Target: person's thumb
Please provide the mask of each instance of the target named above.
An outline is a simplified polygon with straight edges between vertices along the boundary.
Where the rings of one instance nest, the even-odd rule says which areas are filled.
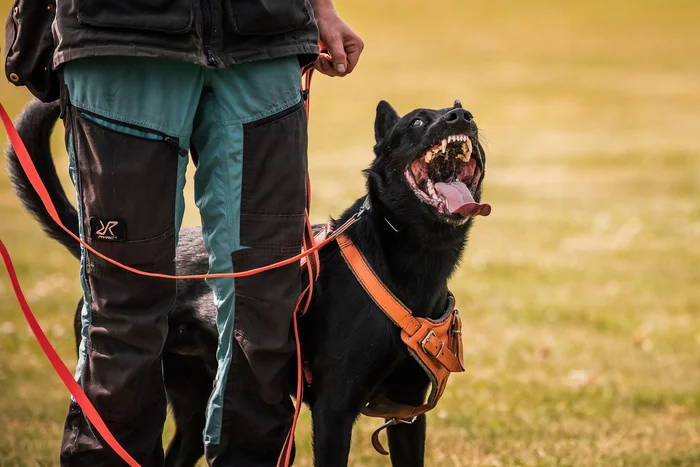
[[[332,60],[333,66],[336,72],[343,74],[347,71],[347,59],[341,35],[334,35],[327,39],[327,46]]]

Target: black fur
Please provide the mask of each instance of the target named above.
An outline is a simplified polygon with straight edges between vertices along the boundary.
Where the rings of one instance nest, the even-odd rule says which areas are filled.
[[[38,172],[56,208],[62,223],[70,229],[74,234],[78,236],[78,218],[75,210],[68,200],[59,180],[51,155],[50,140],[54,125],[60,114],[60,106],[57,101],[49,104],[45,104],[38,100],[32,100],[23,110],[15,122],[16,127],[29,152],[32,157]],[[12,147],[8,143],[7,154],[7,169],[16,192],[26,209],[37,219],[45,233],[62,244],[76,257],[80,258],[80,245],[73,240],[65,231],[57,227],[43,206],[39,197],[32,187],[21,167]]]
[[[462,223],[438,213],[415,196],[405,181],[404,172],[409,163],[424,149],[449,134],[464,133],[471,136],[483,169],[485,158],[472,117],[457,101],[453,107],[438,110],[418,109],[401,118],[389,104],[383,101],[378,104],[375,125],[375,159],[366,171],[368,196],[372,206],[347,232],[385,285],[418,316],[437,318],[445,311],[448,280],[457,266],[465,246],[472,219]],[[305,391],[305,400],[312,410],[315,465],[327,467],[347,465],[352,427],[363,406],[375,395],[383,393],[396,402],[416,405],[423,402],[429,385],[428,377],[409,355],[399,336],[399,330],[369,298],[347,267],[335,244],[331,243],[320,251],[321,275],[315,285],[311,307],[300,323],[302,350],[311,367],[314,383]],[[165,382],[177,429],[166,455],[167,466],[192,466],[203,453],[202,434],[206,406],[216,368],[216,349],[215,312],[209,290],[204,281],[181,281],[176,305],[169,317],[170,329],[164,355]],[[27,105],[18,121],[18,129],[54,200],[64,222],[77,232],[77,214],[61,190],[51,157],[48,139],[58,113],[57,105],[33,102]],[[426,423],[424,414],[411,425],[402,424],[388,427],[389,447],[393,466],[423,466]],[[41,222],[45,231],[79,257],[80,249],[50,220],[17,164],[14,151],[7,149],[8,167],[15,187],[26,208]],[[178,253],[177,274],[206,273],[207,259],[199,228],[186,228],[181,231]],[[334,222],[338,226],[358,211],[364,199],[363,195]],[[76,345],[80,340],[80,302],[75,315]],[[482,177],[474,197],[479,202]],[[421,119],[424,125],[413,125],[414,119]]]

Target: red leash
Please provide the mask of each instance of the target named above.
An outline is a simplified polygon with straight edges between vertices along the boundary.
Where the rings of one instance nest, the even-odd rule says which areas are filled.
[[[106,261],[136,274],[147,276],[171,279],[201,279],[227,277],[246,277],[296,262],[308,257],[305,266],[309,274],[309,284],[299,298],[293,316],[294,333],[296,342],[298,379],[296,395],[296,408],[291,428],[279,457],[277,465],[288,467],[291,456],[294,434],[303,399],[303,377],[300,342],[298,336],[297,315],[305,313],[309,306],[313,289],[313,279],[318,273],[318,250],[333,240],[357,220],[360,214],[354,216],[325,239],[315,244],[308,215],[310,200],[310,185],[307,177],[307,191],[306,228],[303,244],[302,253],[282,261],[262,267],[234,273],[187,275],[180,276],[146,272],[124,265],[98,252],[73,233],[62,223],[47,191],[13,123],[1,103],[0,116],[11,143],[15,150],[19,162],[32,186],[40,198],[51,218],[67,233],[89,251]],[[113,450],[131,467],[140,467],[112,435],[97,411],[91,403],[46,336],[31,310],[23,293],[8,251],[0,239],[0,252],[9,275],[17,300],[26,320],[49,361],[65,385],[90,421]],[[307,67],[302,70],[304,79],[302,88],[306,101],[307,119],[309,110],[309,92],[313,67]]]
[[[90,401],[80,387],[46,336],[32,312],[21,289],[10,255],[3,242],[0,239],[0,251],[11,281],[13,289],[26,320],[45,354],[63,382],[80,406],[85,414],[100,434],[121,458],[132,467],[139,467],[139,465],[122,447],[113,436]]]

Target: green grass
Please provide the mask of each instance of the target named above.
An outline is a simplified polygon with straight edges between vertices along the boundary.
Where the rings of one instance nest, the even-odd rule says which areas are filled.
[[[632,0],[573,2],[497,0],[489,1],[337,1],[339,10],[366,42],[366,49],[352,77],[331,80],[316,74],[313,85],[310,137],[310,167],[314,193],[312,217],[319,222],[338,212],[364,191],[360,171],[370,163],[374,112],[378,99],[388,99],[402,113],[417,107],[444,107],[457,97],[474,113],[487,141],[488,165],[484,197],[493,207],[492,216],[477,220],[463,264],[451,283],[463,316],[466,372],[453,377],[441,404],[428,419],[427,466],[584,465],[677,466],[700,465],[700,171],[700,36],[697,31],[700,4],[692,0]],[[0,466],[56,465],[68,395],[31,336],[5,280],[0,287]],[[0,236],[12,253],[30,304],[70,368],[75,365],[71,328],[72,310],[79,296],[78,265],[62,248],[45,237],[20,206],[5,176],[0,176]],[[373,452],[368,438],[378,421],[362,419],[354,432],[351,466],[388,466],[387,459]],[[2,82],[2,102],[14,116],[29,97],[26,91]],[[300,466],[311,466],[308,413],[304,413],[298,436]],[[65,186],[70,189],[60,126],[53,142]],[[188,183],[186,224],[199,223]],[[169,422],[165,440],[173,433]]]

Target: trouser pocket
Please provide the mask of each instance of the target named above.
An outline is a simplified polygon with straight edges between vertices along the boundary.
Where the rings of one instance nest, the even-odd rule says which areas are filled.
[[[174,254],[175,205],[179,148],[178,139],[168,135],[114,121],[73,107],[71,112],[77,165],[83,209],[83,229],[90,244],[109,256],[129,266],[154,268],[171,261]]]
[[[87,243],[98,251],[123,264],[144,270],[171,274],[175,274],[175,202],[179,145],[175,138],[145,129],[133,127],[68,106],[66,119],[72,136],[77,169],[77,186],[82,215],[83,231]],[[87,354],[82,380],[88,396],[106,421],[125,423],[138,432],[140,426],[154,425],[142,418],[165,415],[165,399],[162,378],[161,353],[167,334],[167,314],[176,299],[176,284],[174,280],[141,276],[124,270],[86,251],[84,271],[91,304],[91,320],[88,331]],[[149,438],[157,435],[143,434]]]

